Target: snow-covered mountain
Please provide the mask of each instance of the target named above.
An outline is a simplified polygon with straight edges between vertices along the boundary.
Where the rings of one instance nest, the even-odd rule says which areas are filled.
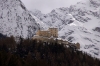
[[[40,25],[40,29],[43,30],[48,30],[49,27],[50,26],[46,24],[35,16],[36,12],[33,16],[33,12],[30,11],[31,16],[34,18],[38,25]],[[37,16],[39,13],[40,12],[37,12]],[[35,11],[36,11],[36,10],[35,9]],[[42,15],[41,14],[41,16],[42,16]]]
[[[24,38],[28,37],[32,37],[35,33],[38,28],[39,30],[39,26],[35,20],[31,15],[30,13],[23,4],[20,0],[0,0],[0,33],[5,34],[3,35],[11,36],[12,35],[16,37],[22,36]]]
[[[69,8],[67,7],[58,8],[51,11],[50,13],[46,14],[42,14],[40,11],[36,10],[31,13],[35,16],[45,24],[41,26],[43,27],[45,26],[52,27],[57,27],[59,30],[59,37],[60,37],[74,43],[75,41],[75,43],[78,42],[81,44],[81,50],[82,50],[98,58],[100,58],[100,0],[86,0],[79,2],[75,5],[70,6]],[[41,22],[40,23],[41,25]]]

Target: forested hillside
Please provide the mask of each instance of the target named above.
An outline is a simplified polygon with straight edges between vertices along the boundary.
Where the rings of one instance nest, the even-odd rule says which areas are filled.
[[[72,48],[63,46],[63,44],[57,44],[57,41],[56,43],[52,43],[51,41],[51,43],[38,41],[36,40],[26,39],[20,38],[20,41],[16,43],[13,37],[12,35],[12,37],[2,38],[0,38],[0,66],[100,66],[100,60],[97,59],[90,56],[85,53],[80,52],[82,51],[75,50]]]

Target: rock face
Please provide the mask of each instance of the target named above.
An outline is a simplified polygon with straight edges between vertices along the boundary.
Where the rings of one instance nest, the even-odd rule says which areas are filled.
[[[53,10],[49,13],[47,14],[43,14],[39,11],[33,11],[33,15],[34,15],[45,24],[44,26],[47,25],[45,26],[52,27],[57,27],[59,30],[59,37],[60,37],[67,40],[71,42],[76,42],[74,43],[79,42],[81,45],[81,50],[86,52],[98,58],[100,58],[100,31],[99,33],[100,27],[99,29],[100,25],[100,0],[88,0],[80,2],[79,2],[75,5],[70,6],[69,8],[65,7],[59,8]],[[41,26],[43,27],[43,25]]]
[[[5,35],[9,36],[13,35],[15,37],[19,37],[20,36],[24,38],[28,38],[27,37],[29,38],[32,37],[35,33],[38,28],[39,30],[39,26],[35,20],[31,15],[29,12],[20,0],[0,0],[0,33],[4,34]]]
[[[100,32],[100,27],[95,27],[97,28],[93,29],[95,31]]]

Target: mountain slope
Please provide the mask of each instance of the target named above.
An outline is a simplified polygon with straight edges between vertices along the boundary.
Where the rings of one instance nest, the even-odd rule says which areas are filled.
[[[12,36],[19,37],[20,36],[24,38],[28,37],[32,37],[35,33],[36,31],[39,27],[39,26],[36,22],[35,20],[30,14],[26,8],[20,0],[0,0],[0,33],[4,34],[5,35],[9,36],[14,35]]]
[[[31,16],[34,18],[38,25],[40,25],[40,29],[42,30],[46,29],[44,30],[48,30],[49,26],[42,21],[40,20],[34,15],[32,14],[34,13],[30,12]]]
[[[39,11],[34,11],[33,14],[34,15],[39,19],[42,21],[50,27],[57,27],[59,30],[59,37],[60,37],[74,43],[75,41],[75,43],[78,42],[81,44],[81,50],[82,50],[92,55],[93,56],[100,58],[100,6],[99,8],[100,4],[100,0],[84,0],[86,1],[79,2],[75,5],[70,6],[69,8],[65,7],[59,8],[52,10],[49,14],[45,14],[45,15],[40,13]]]

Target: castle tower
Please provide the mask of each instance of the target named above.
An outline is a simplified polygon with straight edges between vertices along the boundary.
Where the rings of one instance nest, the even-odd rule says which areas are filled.
[[[58,35],[58,29],[56,28],[49,28],[50,36],[56,37],[57,39]]]

